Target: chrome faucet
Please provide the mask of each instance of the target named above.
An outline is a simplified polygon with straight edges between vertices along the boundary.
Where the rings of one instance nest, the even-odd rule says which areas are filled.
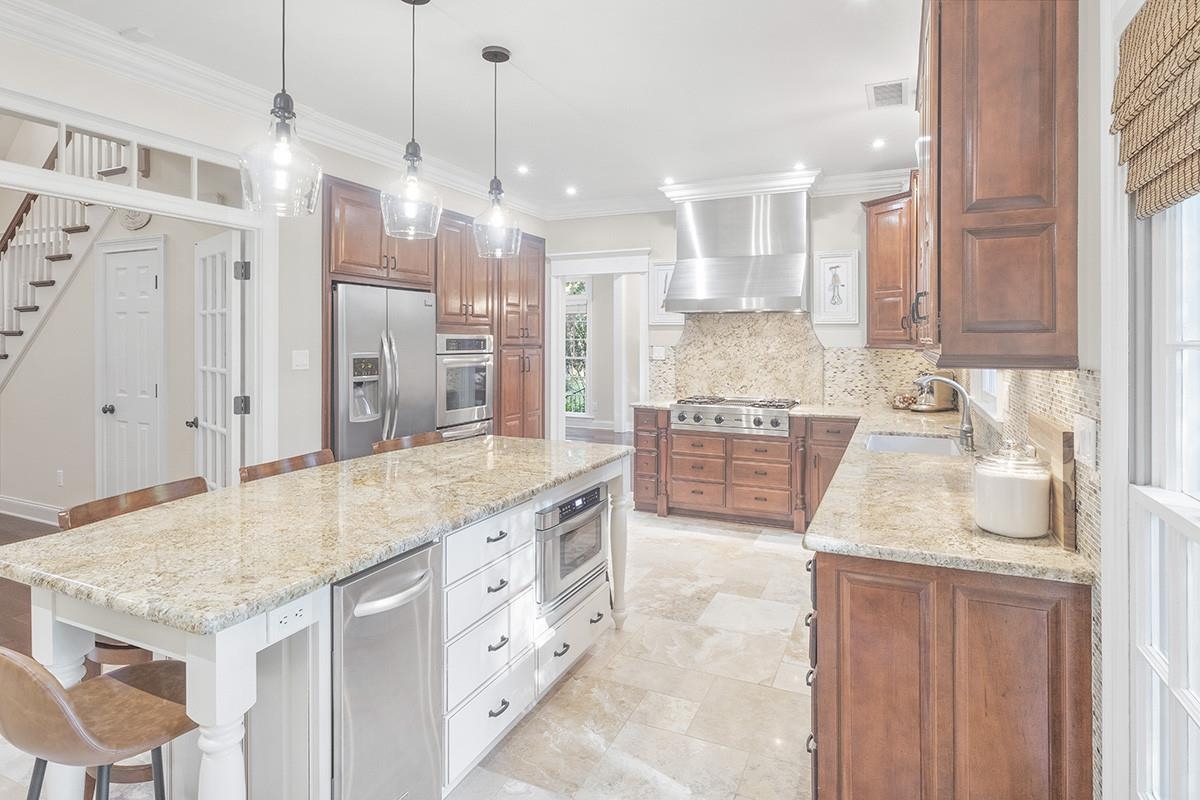
[[[966,388],[954,380],[938,375],[923,375],[913,383],[922,390],[927,389],[930,383],[938,382],[948,384],[958,395],[962,413],[959,429],[959,439],[964,450],[970,452],[974,451],[974,432],[971,414],[972,400]]]

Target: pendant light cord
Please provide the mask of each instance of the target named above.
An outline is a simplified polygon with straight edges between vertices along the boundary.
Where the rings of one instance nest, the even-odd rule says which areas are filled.
[[[416,66],[416,55],[415,51],[416,43],[416,33],[415,29],[416,19],[416,4],[412,4],[412,22],[411,29],[412,51],[411,88],[411,133],[410,140],[415,141],[415,102],[416,80],[415,74]]]
[[[286,93],[286,0],[281,0],[282,4],[281,23],[281,91]]]
[[[493,154],[494,178],[498,178],[498,72],[498,64],[493,62],[494,75],[493,88]]]

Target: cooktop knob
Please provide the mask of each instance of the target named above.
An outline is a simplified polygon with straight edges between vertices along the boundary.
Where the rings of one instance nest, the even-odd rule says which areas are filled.
[[[686,412],[679,412],[677,418],[680,422],[686,421],[687,417],[687,416]]]
[[[762,426],[764,420],[760,417],[755,417],[753,420],[753,424],[756,426]]]
[[[698,413],[693,416],[693,421],[696,423],[700,423],[702,420],[702,416]]]
[[[781,424],[779,418],[772,418],[770,422],[771,426],[777,429]]]
[[[719,414],[715,416],[714,421],[718,424],[720,424],[724,422],[724,417]]]

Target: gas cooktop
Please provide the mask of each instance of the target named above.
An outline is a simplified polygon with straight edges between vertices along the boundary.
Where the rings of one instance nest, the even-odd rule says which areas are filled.
[[[689,430],[787,436],[789,432],[788,410],[797,404],[795,400],[774,398],[704,396],[691,396],[680,399],[670,406],[672,428],[683,430]]]

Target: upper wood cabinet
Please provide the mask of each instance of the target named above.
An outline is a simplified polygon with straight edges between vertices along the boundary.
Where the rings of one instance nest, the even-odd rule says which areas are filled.
[[[435,246],[433,240],[411,241],[388,237],[384,230],[378,190],[326,175],[324,179],[325,231],[328,271],[339,279],[432,290],[434,285]]]
[[[480,258],[477,253],[470,220],[444,211],[437,239],[437,323],[440,329],[452,331],[465,328],[492,328],[492,307],[497,267],[495,260]]]
[[[1078,3],[1073,0],[1028,0],[1024,2],[967,2],[963,0],[926,0],[920,107],[929,155],[921,158],[921,182],[936,199],[928,206],[935,215],[927,257],[931,286],[935,285],[941,333],[929,332],[930,344],[940,344],[939,365],[959,367],[1072,368],[1077,366]]]
[[[915,290],[916,273],[913,216],[913,197],[911,191],[862,203],[866,216],[867,242],[867,346],[872,347],[912,347],[917,344],[910,314]]]
[[[543,343],[545,259],[545,240],[524,234],[519,258],[500,260],[500,288],[499,292],[500,336],[502,344],[532,345],[539,346]]]

